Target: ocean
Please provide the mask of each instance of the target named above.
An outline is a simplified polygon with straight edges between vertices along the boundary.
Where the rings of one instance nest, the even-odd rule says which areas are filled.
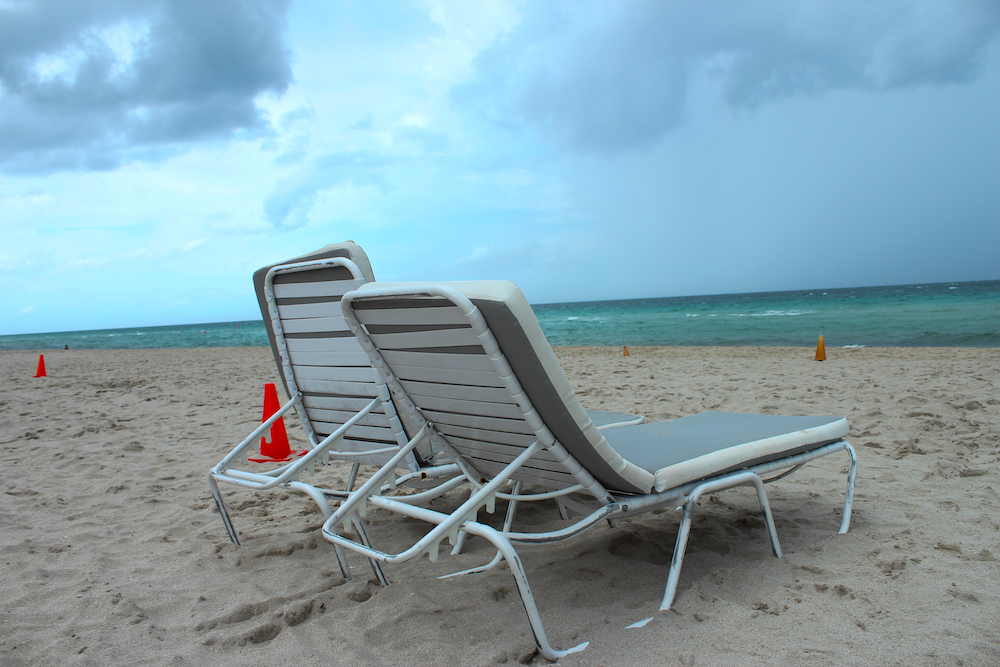
[[[827,346],[852,347],[928,346],[1000,347],[1000,280],[990,281],[679,297],[532,305],[544,333],[552,345],[782,346],[815,346],[821,334]],[[0,336],[0,350],[91,349],[226,347],[269,345],[262,321],[252,321]]]

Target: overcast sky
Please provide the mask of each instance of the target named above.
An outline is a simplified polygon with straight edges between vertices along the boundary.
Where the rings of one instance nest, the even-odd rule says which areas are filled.
[[[250,0],[0,0],[0,334],[259,319],[250,277],[257,267],[349,239],[365,247],[379,280],[509,279],[519,283],[533,303],[1000,278],[1000,3],[995,0],[655,1],[509,2],[505,0],[381,2]]]

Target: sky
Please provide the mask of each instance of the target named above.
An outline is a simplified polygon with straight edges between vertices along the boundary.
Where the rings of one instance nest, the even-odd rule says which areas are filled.
[[[270,0],[0,0],[0,334],[8,334],[260,319],[250,277],[256,268],[349,239],[364,247],[379,281],[507,279],[518,283],[532,303],[1000,279],[1000,4],[994,0],[746,0],[402,1]]]

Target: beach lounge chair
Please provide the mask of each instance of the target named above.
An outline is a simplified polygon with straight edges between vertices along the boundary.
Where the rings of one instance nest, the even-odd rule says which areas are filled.
[[[371,362],[345,324],[338,302],[343,294],[374,279],[368,259],[360,247],[350,242],[327,246],[310,254],[261,268],[254,275],[254,283],[274,357],[290,400],[211,469],[207,480],[230,539],[239,546],[239,539],[219,490],[219,481],[256,490],[284,488],[312,497],[327,518],[332,512],[329,501],[345,498],[352,489],[361,464],[384,465],[408,440],[383,383],[371,367]],[[272,423],[294,407],[308,442],[308,454],[271,469],[243,469],[246,457]],[[454,466],[434,467],[429,444],[412,450],[394,464],[415,478],[425,480],[439,476],[454,477],[459,471]],[[301,481],[302,473],[313,472],[316,465],[328,462],[331,457],[354,463],[344,490],[323,488]],[[375,573],[384,581],[379,567]]]
[[[220,481],[256,490],[285,488],[310,496],[328,518],[332,512],[329,502],[344,499],[353,489],[361,464],[384,465],[409,439],[395,410],[384,381],[372,369],[369,358],[345,324],[339,301],[343,294],[375,279],[368,258],[358,245],[348,242],[326,246],[309,254],[267,266],[255,272],[253,280],[271,348],[285,389],[291,399],[269,420],[256,429],[209,471],[209,486],[230,539],[239,546],[239,539],[217,485]],[[308,454],[271,470],[238,468],[273,422],[294,408],[308,440]],[[448,485],[436,489],[440,494],[462,483],[459,467],[441,458],[425,441],[393,464],[405,474],[390,482],[411,486],[435,486],[447,480]],[[354,463],[344,489],[322,488],[302,481],[301,476],[332,458]],[[641,417],[613,412],[591,412],[593,420],[609,428],[643,421]]]
[[[552,661],[587,644],[562,652],[550,646],[514,545],[564,540],[594,525],[667,506],[685,505],[660,610],[669,609],[675,594],[694,507],[700,495],[742,485],[754,485],[776,557],[782,555],[763,484],[789,474],[815,458],[844,450],[851,456],[840,533],[849,528],[856,460],[852,447],[843,439],[849,429],[845,419],[836,417],[804,417],[710,412],[674,420],[603,431],[597,430],[574,394],[522,293],[512,282],[480,282],[416,285],[368,284],[344,296],[342,305],[347,323],[388,385],[397,409],[421,427],[393,459],[402,460],[425,437],[457,463],[476,487],[470,498],[449,515],[416,505],[417,497],[387,497],[380,491],[394,461],[359,488],[324,524],[323,536],[334,544],[383,562],[398,563],[426,553],[433,561],[443,540],[454,542],[459,530],[488,539],[510,566],[540,653]],[[475,521],[480,508],[491,509],[502,488],[511,482],[517,483],[510,504],[584,494],[598,505],[573,524],[549,533],[514,532],[507,521],[501,531]],[[350,536],[350,528],[371,506],[425,521],[432,526],[424,537],[399,553],[386,553]],[[521,483],[540,488],[537,493],[519,494]],[[763,475],[783,471],[766,481]]]

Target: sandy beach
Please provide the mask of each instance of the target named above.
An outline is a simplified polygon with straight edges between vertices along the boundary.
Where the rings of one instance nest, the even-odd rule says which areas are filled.
[[[819,460],[768,488],[785,557],[773,558],[753,492],[743,488],[709,496],[699,506],[674,608],[657,614],[680,512],[666,511],[591,531],[556,545],[519,548],[551,642],[562,649],[589,640],[589,649],[561,660],[561,665],[1000,665],[1000,349],[892,348],[831,349],[821,364],[808,348],[631,348],[562,347],[557,354],[585,407],[640,413],[653,422],[709,410],[846,416],[860,458],[852,530],[838,536],[847,458],[843,453]],[[244,546],[231,545],[207,489],[206,471],[260,422],[264,382],[279,381],[271,353],[266,347],[162,350],[47,351],[48,378],[34,378],[38,352],[0,352],[0,550],[0,665],[437,665],[550,664],[538,656],[508,570],[438,581],[437,576],[486,562],[493,552],[483,540],[471,540],[463,554],[386,568],[393,585],[380,589],[363,558],[350,557],[354,580],[341,578],[331,546],[318,534],[323,517],[309,499],[294,494],[223,488]],[[370,521],[373,540],[387,551],[405,546],[420,526],[376,511]],[[538,503],[518,515],[527,526],[559,525],[553,504]],[[325,484],[343,483],[348,467],[334,464],[321,470]],[[437,503],[442,507],[458,505],[468,492],[457,491]],[[295,418],[287,420],[290,436],[302,442]],[[640,630],[625,627],[650,615],[656,618]]]

